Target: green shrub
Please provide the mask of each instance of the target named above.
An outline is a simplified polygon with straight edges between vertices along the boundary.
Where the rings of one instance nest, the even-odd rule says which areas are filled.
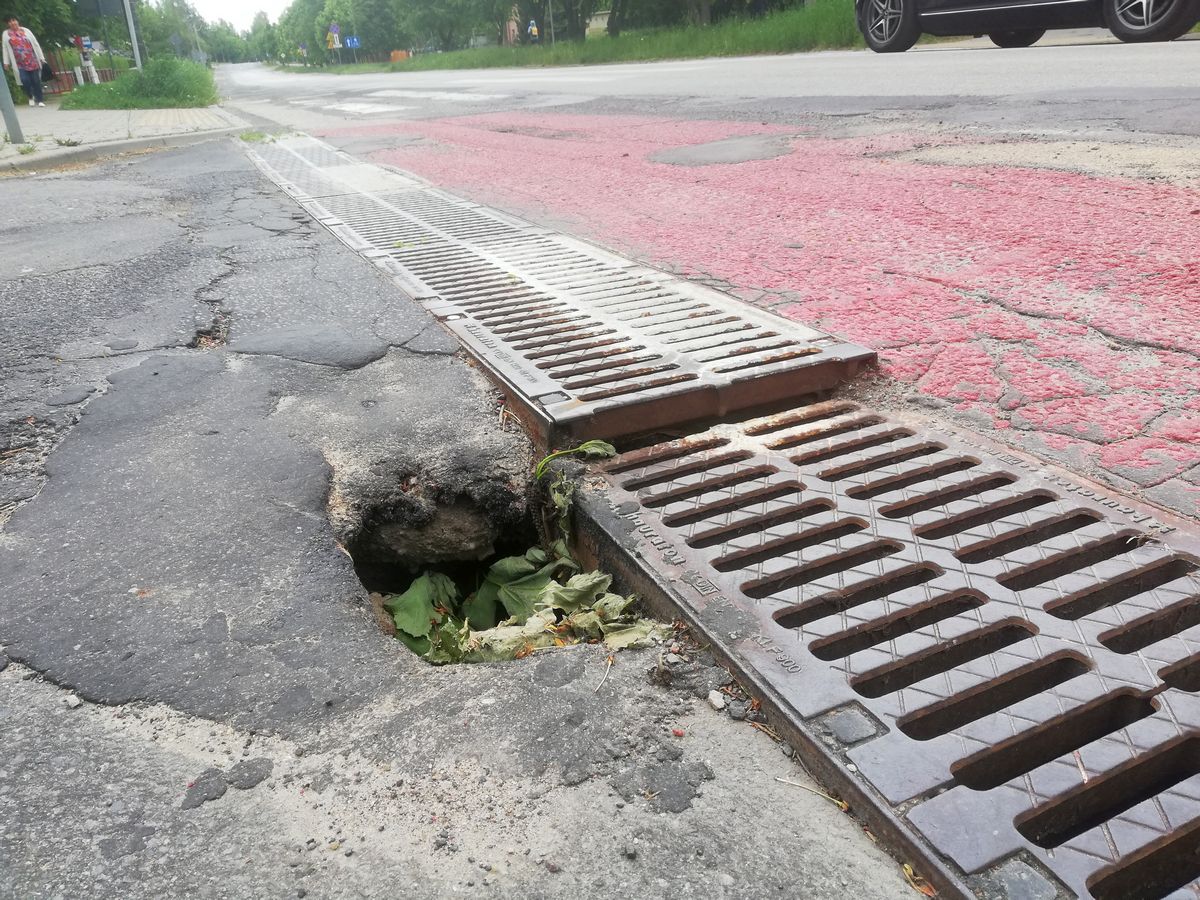
[[[149,60],[141,72],[134,70],[123,73],[115,80],[106,84],[82,86],[68,96],[61,105],[67,109],[133,109],[202,107],[216,103],[218,99],[211,72],[203,66],[187,60],[166,57]]]

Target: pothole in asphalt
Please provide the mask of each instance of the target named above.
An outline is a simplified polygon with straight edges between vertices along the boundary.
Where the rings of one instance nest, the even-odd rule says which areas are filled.
[[[375,617],[383,630],[430,663],[491,662],[525,658],[534,654],[581,643],[602,644],[608,651],[662,645],[673,633],[669,625],[641,616],[637,597],[614,590],[611,575],[584,567],[572,554],[569,536],[570,509],[576,482],[565,468],[551,472],[538,468],[542,477],[535,511],[499,535],[488,517],[468,501],[460,500],[439,506],[427,522],[417,525],[372,516],[347,549],[369,597]]]

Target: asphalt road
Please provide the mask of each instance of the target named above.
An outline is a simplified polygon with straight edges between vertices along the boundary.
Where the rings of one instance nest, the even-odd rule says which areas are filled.
[[[346,75],[304,74],[303,78],[255,65],[223,68],[222,91],[239,105],[256,101],[327,110],[367,119],[422,116],[615,100],[693,101],[699,116],[706,102],[734,101],[762,110],[764,100],[777,101],[776,114],[796,109],[786,101],[805,99],[809,110],[838,112],[865,108],[919,108],[937,112],[940,118],[964,118],[988,104],[1008,109],[1018,102],[1026,111],[1006,123],[1054,129],[1057,115],[1065,124],[1079,121],[1081,109],[1104,101],[1107,123],[1131,130],[1200,134],[1194,111],[1200,98],[1200,39],[1162,45],[1072,44],[1004,50],[980,47],[975,43],[930,45],[898,56],[856,51],[542,69],[501,69]]]
[[[235,110],[271,125],[309,131],[362,158],[411,171],[461,195],[575,234],[645,262],[706,281],[747,301],[879,350],[884,377],[867,397],[978,432],[1115,489],[1191,517],[1200,516],[1199,332],[1195,246],[1200,246],[1200,118],[1200,40],[1137,46],[1072,32],[1060,44],[1015,50],[982,47],[978,41],[934,45],[896,56],[849,52],[571,68],[345,75],[281,72],[253,65],[221,69],[222,88]]]

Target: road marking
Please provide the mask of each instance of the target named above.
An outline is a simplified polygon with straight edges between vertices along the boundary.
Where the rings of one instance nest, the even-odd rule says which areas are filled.
[[[382,97],[436,100],[450,102],[481,102],[501,100],[506,99],[508,95],[502,94],[491,94],[456,92],[386,89],[372,92],[366,95],[372,97]]]

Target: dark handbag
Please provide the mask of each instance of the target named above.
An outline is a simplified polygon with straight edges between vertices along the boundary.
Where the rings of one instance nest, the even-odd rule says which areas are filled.
[[[52,67],[49,63],[44,61],[41,67],[41,81],[46,82],[52,81],[56,77]]]

